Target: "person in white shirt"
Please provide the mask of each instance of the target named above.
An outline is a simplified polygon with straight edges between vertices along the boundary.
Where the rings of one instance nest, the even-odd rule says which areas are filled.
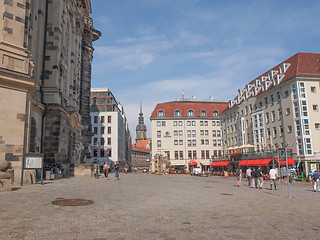
[[[270,185],[270,190],[272,190],[272,185],[274,185],[274,189],[277,190],[276,181],[276,180],[278,177],[277,171],[273,165],[272,170],[271,168],[269,172],[270,182],[271,180]]]
[[[252,171],[250,167],[246,170],[246,173],[248,181],[248,185],[250,188],[251,184],[251,173]]]

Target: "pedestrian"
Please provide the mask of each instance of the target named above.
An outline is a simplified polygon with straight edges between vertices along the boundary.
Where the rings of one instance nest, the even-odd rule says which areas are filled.
[[[258,184],[258,188],[261,189],[262,189],[263,183],[263,173],[261,168],[259,165],[257,172]]]
[[[126,162],[125,167],[125,172],[127,175],[128,171],[128,164]]]
[[[320,176],[318,172],[317,174],[317,170],[315,170],[312,177],[314,182],[313,188],[315,193],[317,190],[319,193],[319,180],[320,182],[319,178]]]
[[[251,185],[251,175],[252,171],[250,167],[246,170],[247,180],[248,178],[248,187],[252,186]]]
[[[270,182],[271,180],[270,185],[270,190],[272,190],[272,185],[274,185],[274,189],[277,190],[276,182],[278,177],[277,171],[273,165],[272,170],[271,168],[269,172]]]
[[[240,167],[236,170],[236,174],[238,181],[238,187],[242,186],[241,185],[242,171]]]
[[[252,179],[253,179],[252,183],[254,182],[254,187],[253,184],[252,185],[252,187],[258,188],[258,177],[257,172],[255,167],[254,166],[252,173],[251,171]]]
[[[108,180],[108,175],[110,167],[110,164],[109,166],[108,161],[106,161],[103,167],[104,172],[105,176],[105,180]]]
[[[115,179],[118,180],[119,180],[119,174],[120,166],[118,161],[116,161],[115,168]]]

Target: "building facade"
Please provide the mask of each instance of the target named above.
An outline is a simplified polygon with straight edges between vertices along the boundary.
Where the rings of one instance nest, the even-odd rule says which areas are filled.
[[[91,91],[91,105],[90,112],[93,136],[91,140],[92,152],[92,160],[94,161],[98,160],[101,165],[106,161],[108,161],[112,167],[116,161],[119,161],[120,165],[124,166],[126,164],[131,165],[131,139],[128,124],[124,110],[120,103],[116,101],[116,98],[108,88],[93,88]]]
[[[161,154],[168,157],[171,162],[171,167],[180,170],[188,170],[188,164],[191,160],[195,160],[202,169],[207,169],[209,166],[213,157],[223,156],[223,144],[221,136],[220,113],[224,111],[228,106],[227,101],[184,99],[179,99],[175,101],[157,104],[150,117],[152,132],[152,159],[157,154]]]
[[[254,151],[259,152],[272,152],[278,149],[287,149],[292,155],[293,160],[297,163],[301,162],[298,168],[306,173],[311,169],[319,168],[320,154],[320,114],[319,110],[320,100],[320,54],[312,53],[298,53],[281,63],[247,84],[244,89],[239,89],[237,97],[229,101],[229,107],[222,114],[222,124],[225,150],[250,145],[254,147]]]
[[[0,47],[0,88],[1,100],[0,109],[2,113],[0,117],[1,126],[0,133],[0,158],[11,161],[14,184],[20,183],[22,166],[24,157],[31,152],[44,155],[44,165],[59,164],[65,176],[73,175],[74,164],[85,161],[85,157],[90,157],[89,149],[90,143],[85,136],[91,128],[89,118],[89,100],[91,80],[92,42],[99,38],[100,32],[93,28],[92,20],[89,16],[91,12],[91,4],[89,0],[64,1],[60,0],[55,1],[17,0],[3,1],[0,11],[3,18],[1,22]],[[27,173],[24,181],[29,181]]]

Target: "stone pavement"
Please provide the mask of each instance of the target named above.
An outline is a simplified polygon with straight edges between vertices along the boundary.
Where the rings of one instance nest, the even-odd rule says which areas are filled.
[[[121,180],[114,180],[113,176],[107,183],[103,178],[98,179],[90,178],[74,178],[48,181],[43,185],[37,184],[25,186],[14,191],[0,193],[0,239],[94,239],[98,240],[107,239],[249,239],[320,239],[320,193],[314,193],[310,184],[306,183],[292,183],[292,199],[287,197],[287,187],[283,186],[283,195],[279,196],[279,191],[271,191],[267,189],[268,183],[261,190],[248,188],[245,180],[239,189],[235,178],[225,179],[221,177],[198,177],[186,175],[168,175],[160,176],[140,173],[120,174]],[[58,199],[72,199],[75,198],[94,200],[94,204],[83,206],[54,206],[51,202]]]

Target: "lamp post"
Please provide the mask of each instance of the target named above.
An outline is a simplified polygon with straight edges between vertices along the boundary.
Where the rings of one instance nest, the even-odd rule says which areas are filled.
[[[98,171],[99,165],[98,152],[100,148],[100,143],[98,140],[96,143],[97,155],[96,172],[95,179],[99,179],[99,176]]]

